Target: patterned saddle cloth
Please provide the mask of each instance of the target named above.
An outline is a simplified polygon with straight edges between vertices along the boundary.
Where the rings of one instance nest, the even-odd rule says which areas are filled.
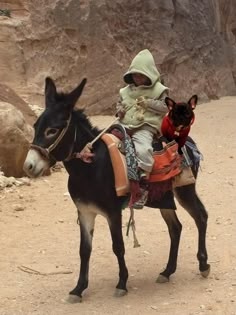
[[[102,136],[102,140],[106,143],[109,151],[113,167],[115,178],[115,183],[117,196],[124,196],[130,193],[132,199],[132,193],[135,197],[135,190],[137,186],[133,184],[140,182],[140,172],[134,147],[131,139],[122,126],[118,125],[114,125],[112,129],[107,133]],[[149,200],[151,201],[160,199],[165,192],[172,189],[172,178],[181,172],[180,165],[180,157],[178,153],[178,146],[176,142],[172,141],[163,148],[155,144],[154,149],[154,166],[150,176],[148,185],[149,195]]]

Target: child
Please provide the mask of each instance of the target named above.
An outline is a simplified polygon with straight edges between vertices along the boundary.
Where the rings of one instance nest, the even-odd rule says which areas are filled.
[[[140,171],[140,178],[148,178],[153,166],[154,161],[152,156],[153,152],[152,143],[154,134],[160,135],[161,122],[167,111],[165,100],[168,88],[160,82],[160,75],[156,67],[153,56],[148,49],[146,49],[139,52],[134,58],[128,70],[124,75],[123,80],[128,85],[120,89],[120,99],[117,105],[117,114],[120,118],[120,122],[131,136],[134,144]],[[132,206],[135,208],[141,208],[146,204],[148,193],[145,189],[141,189],[140,199]]]

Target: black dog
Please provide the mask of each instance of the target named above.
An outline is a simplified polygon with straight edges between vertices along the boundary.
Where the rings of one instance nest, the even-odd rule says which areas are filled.
[[[191,125],[193,124],[195,117],[193,110],[195,109],[198,99],[197,95],[193,95],[187,103],[181,102],[177,103],[168,97],[164,98],[170,112],[164,117],[161,128],[162,135],[169,141],[174,140],[178,143],[179,147],[179,151],[181,151],[181,147],[185,144],[187,137],[190,131]]]

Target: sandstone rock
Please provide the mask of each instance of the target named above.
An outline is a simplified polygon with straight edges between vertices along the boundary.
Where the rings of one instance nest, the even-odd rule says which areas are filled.
[[[7,187],[8,183],[7,181],[7,177],[4,176],[0,174],[0,190],[6,187]]]
[[[114,112],[114,105],[117,100],[118,90],[123,84],[122,77],[135,53],[144,48],[148,48],[152,51],[159,69],[166,83],[170,88],[170,93],[175,99],[184,100],[189,98],[193,94],[199,94],[200,101],[236,94],[236,40],[236,24],[235,20],[236,8],[236,2],[231,0],[218,0],[212,1],[192,0],[131,0],[107,1],[101,0],[91,1],[65,0],[47,1],[43,0],[19,1],[9,0],[8,4],[12,7],[14,3],[28,13],[22,18],[5,19],[0,17],[1,30],[0,37],[0,57],[3,61],[0,66],[0,81],[23,93],[32,104],[43,104],[44,78],[49,75],[53,77],[61,87],[69,90],[77,84],[85,75],[89,80],[79,104],[80,107],[86,107],[88,114],[108,114]]]
[[[3,172],[0,171],[0,190],[5,189],[3,188],[9,187],[16,186],[16,187],[25,185],[29,186],[31,185],[30,180],[28,177],[24,177],[16,179],[17,178],[10,176],[12,177],[6,177]],[[19,195],[19,198],[21,199],[24,197],[21,195]]]
[[[28,124],[33,125],[37,118],[36,114],[34,112],[22,98],[13,90],[9,87],[5,85],[0,83],[0,101],[1,101],[12,104],[15,107],[21,111],[25,119]]]
[[[4,9],[7,8],[9,9],[11,13],[11,17],[22,17],[27,15],[28,13],[28,1],[26,0],[6,0],[2,1],[4,2],[0,1],[0,7]]]
[[[0,66],[0,83],[5,84],[14,89],[21,88],[23,91],[26,86],[25,65],[24,57],[22,53],[22,49],[17,42],[17,38],[16,31],[22,27],[22,21],[18,19],[12,18],[8,18],[0,16],[0,25],[1,29],[0,36],[0,57],[1,61]]]
[[[33,134],[33,130],[31,126],[26,123],[22,113],[9,103],[0,102],[0,169],[4,172],[5,176],[9,176],[20,177],[24,175],[23,169],[23,165],[29,146],[29,144],[32,139]]]

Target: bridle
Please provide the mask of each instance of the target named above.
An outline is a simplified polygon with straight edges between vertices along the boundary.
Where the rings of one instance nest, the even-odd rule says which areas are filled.
[[[52,152],[59,144],[68,130],[71,120],[72,115],[70,113],[70,115],[67,121],[66,120],[66,125],[61,131],[61,132],[54,142],[47,148],[44,148],[35,144],[32,143],[30,146],[30,149],[33,149],[37,151],[41,154],[43,158],[55,164],[57,160],[56,159],[53,155]],[[72,153],[74,145],[74,144],[76,140],[77,129],[75,127],[75,132],[73,144],[71,148],[70,152],[68,155],[64,160],[65,161],[70,160],[72,157],[73,159]]]

